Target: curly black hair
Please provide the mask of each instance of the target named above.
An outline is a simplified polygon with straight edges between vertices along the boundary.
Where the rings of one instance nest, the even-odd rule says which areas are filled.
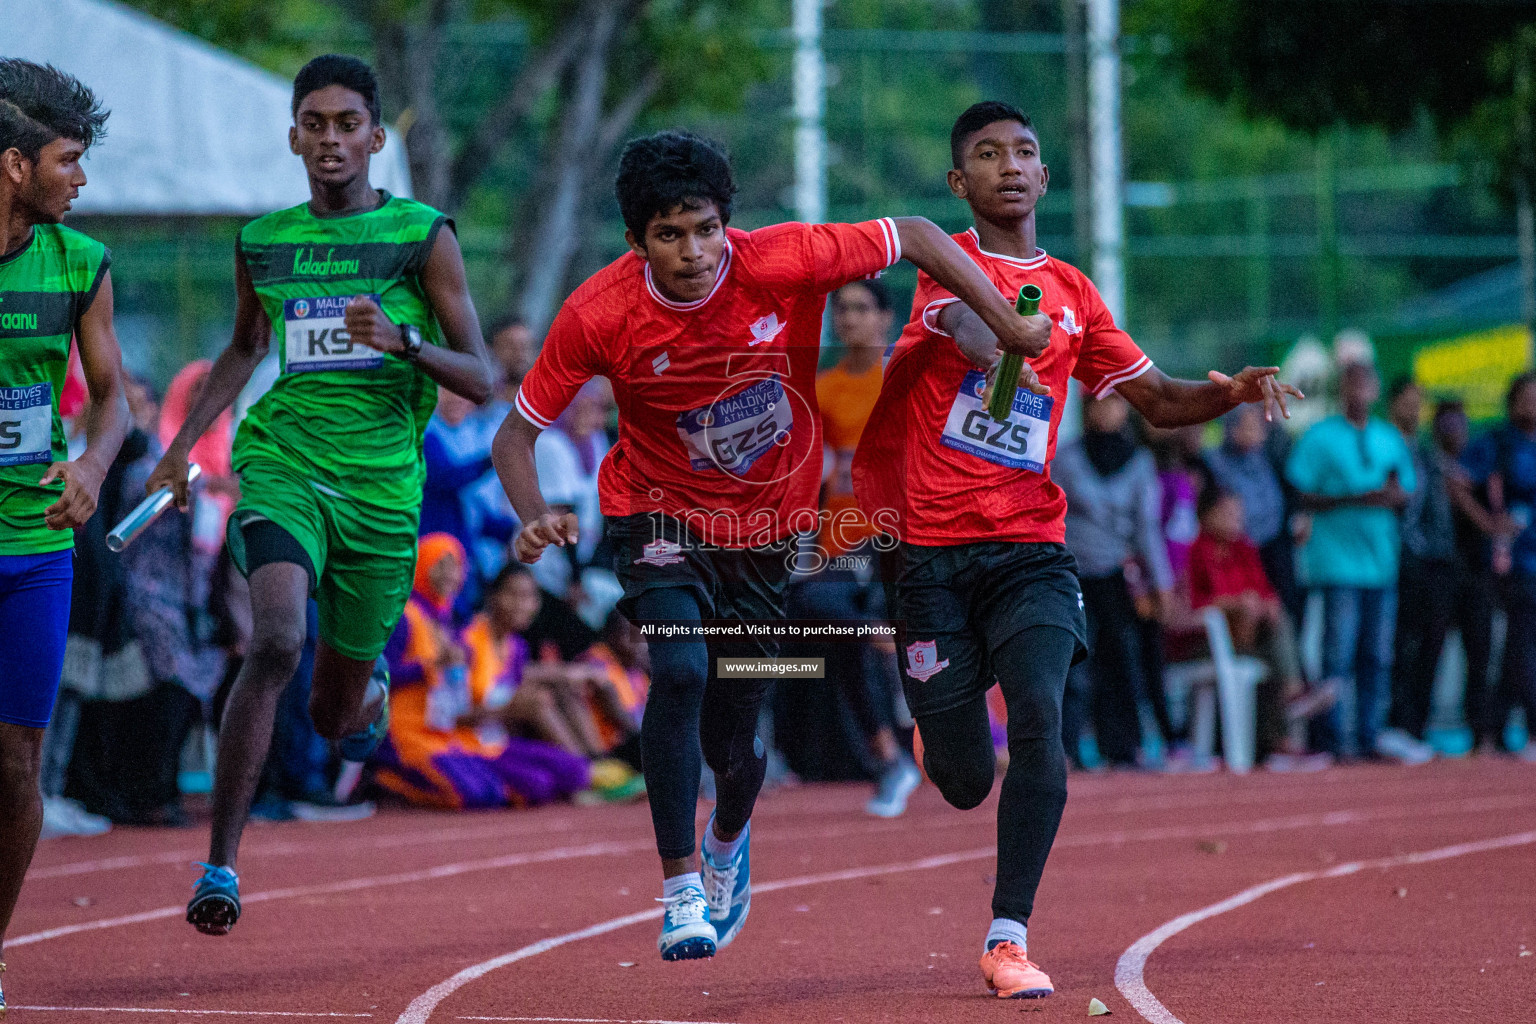
[[[723,223],[728,223],[736,190],[727,154],[718,143],[685,131],[666,130],[628,142],[621,155],[615,190],[623,221],[635,238],[644,240],[646,228],[652,218],[680,207],[691,210],[713,202]]]
[[[382,123],[379,83],[372,68],[364,61],[348,55],[326,54],[310,60],[298,73],[294,79],[292,100],[292,113],[295,118],[303,99],[313,92],[335,85],[340,85],[362,96],[374,126]]]
[[[16,147],[27,159],[36,161],[43,147],[59,138],[66,138],[88,147],[105,136],[104,128],[108,114],[92,91],[74,77],[51,65],[44,65],[17,58],[0,58],[0,151]]]
[[[965,142],[968,136],[992,123],[1000,121],[1016,121],[1026,129],[1035,130],[1029,117],[1017,107],[1000,101],[990,100],[978,102],[966,109],[957,119],[952,128],[950,141],[953,168],[962,169]]]

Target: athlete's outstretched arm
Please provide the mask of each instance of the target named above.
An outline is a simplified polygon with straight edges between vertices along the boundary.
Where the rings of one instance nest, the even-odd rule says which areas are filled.
[[[1263,402],[1266,420],[1272,420],[1277,409],[1284,418],[1290,418],[1285,397],[1305,398],[1296,387],[1278,380],[1279,367],[1248,367],[1232,377],[1212,370],[1207,381],[1193,381],[1171,378],[1153,366],[1146,373],[1117,385],[1116,390],[1155,427],[1168,428],[1203,423],[1222,415],[1241,404]]]
[[[113,323],[113,291],[109,270],[104,276],[90,307],[83,314],[75,333],[90,401],[85,427],[88,446],[77,460],[51,464],[40,481],[44,485],[62,477],[67,485],[62,496],[45,510],[45,525],[58,531],[83,525],[95,511],[101,485],[128,431],[129,417],[123,389],[121,355]]]
[[[493,388],[492,368],[468,286],[461,250],[453,230],[439,230],[420,278],[448,346],[424,345],[416,359],[417,365],[437,383],[479,405],[490,399]],[[400,355],[405,351],[405,340],[400,326],[389,320],[377,304],[361,296],[350,301],[346,310],[346,325],[353,341],[383,352]]]
[[[189,453],[195,443],[220,414],[234,402],[269,349],[271,325],[260,303],[243,259],[237,254],[235,271],[237,303],[233,335],[230,343],[215,361],[180,430],[145,483],[148,494],[166,486],[172,489],[178,508],[187,508],[187,476]]]
[[[551,511],[541,493],[534,452],[535,443],[542,429],[528,420],[515,407],[503,421],[493,441],[492,459],[500,481],[523,526],[514,542],[514,550],[520,561],[531,564],[538,561],[545,547],[552,543],[559,546],[578,542],[577,518],[574,512],[558,513]]]
[[[1005,297],[979,267],[940,227],[923,217],[893,218],[898,230],[902,257],[913,263],[973,310],[990,330],[996,340],[994,347],[1030,358],[1040,355],[1049,345],[1052,323],[1048,316],[1040,312],[1026,318],[1018,314],[1011,299]]]

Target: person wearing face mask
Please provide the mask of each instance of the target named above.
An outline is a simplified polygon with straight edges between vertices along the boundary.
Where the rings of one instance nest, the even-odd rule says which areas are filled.
[[[1156,700],[1145,671],[1143,620],[1156,619],[1169,605],[1174,581],[1161,521],[1162,490],[1152,453],[1139,443],[1130,419],[1130,406],[1117,393],[1084,402],[1083,436],[1058,450],[1052,476],[1066,494],[1066,544],[1077,561],[1089,636],[1090,711],[1100,755],[1113,766],[1135,766],[1141,739],[1138,702]]]

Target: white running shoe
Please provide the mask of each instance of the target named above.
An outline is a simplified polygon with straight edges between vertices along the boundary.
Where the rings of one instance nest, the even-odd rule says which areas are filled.
[[[914,761],[904,753],[882,773],[877,785],[876,795],[865,804],[866,814],[881,818],[893,818],[901,816],[905,812],[909,797],[921,784],[922,776]]]
[[[1416,739],[1401,729],[1386,729],[1377,734],[1374,744],[1374,750],[1379,755],[1396,760],[1407,765],[1416,765],[1430,762],[1434,757],[1434,750],[1430,745]]]
[[[701,888],[689,884],[674,896],[657,899],[665,906],[662,931],[658,939],[658,948],[663,960],[699,959],[713,957],[717,948],[717,936],[714,926],[710,922],[709,905]]]

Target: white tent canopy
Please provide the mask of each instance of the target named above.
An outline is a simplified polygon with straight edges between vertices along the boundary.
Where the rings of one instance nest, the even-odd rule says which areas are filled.
[[[288,81],[140,13],[106,0],[0,0],[0,55],[51,63],[83,80],[111,111],[106,139],[88,155],[85,166],[90,182],[74,206],[77,213],[131,215],[259,215],[304,201],[309,195],[302,163],[287,148],[292,86]],[[372,159],[372,183],[404,197],[411,194],[405,149],[391,131],[384,150]]]

